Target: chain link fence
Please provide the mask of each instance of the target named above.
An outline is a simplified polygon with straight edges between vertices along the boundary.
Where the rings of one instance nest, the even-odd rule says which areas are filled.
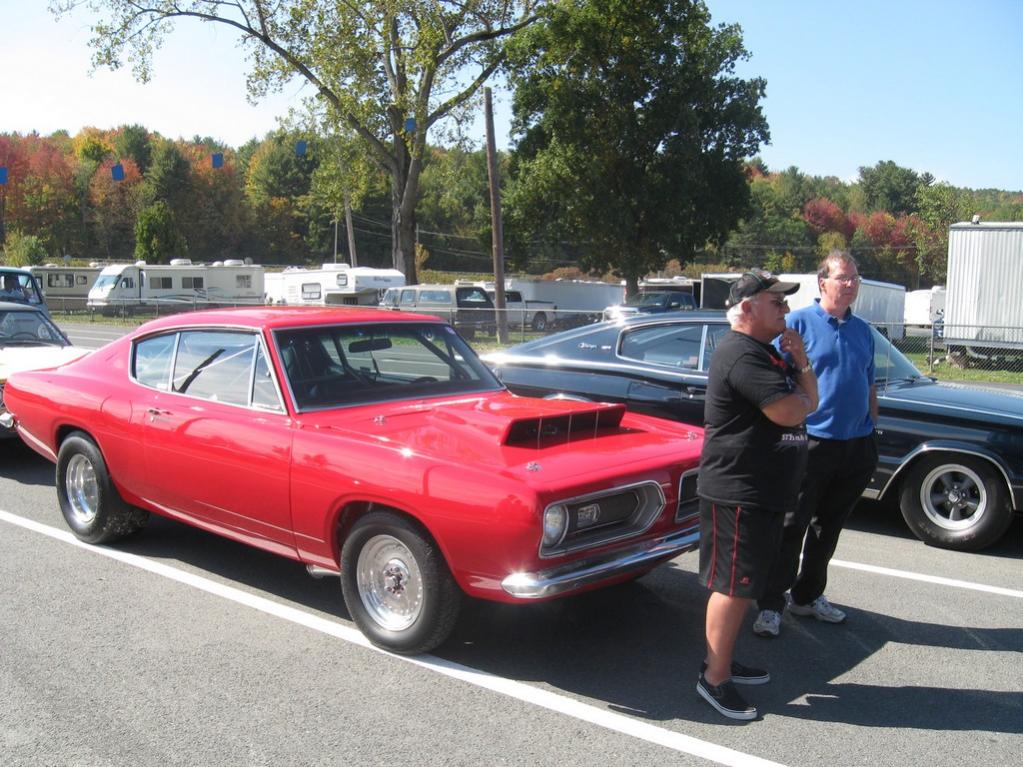
[[[1023,328],[1013,327],[951,325],[938,322],[931,325],[893,325],[887,334],[894,346],[910,359],[920,372],[942,380],[1023,384]]]

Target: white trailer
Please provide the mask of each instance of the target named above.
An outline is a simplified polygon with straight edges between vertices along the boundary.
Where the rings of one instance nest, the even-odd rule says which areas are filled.
[[[904,338],[904,308],[906,291],[904,287],[893,283],[864,279],[861,284],[858,297],[852,309],[858,316],[875,326],[893,340]],[[731,283],[740,277],[741,273],[718,273],[702,275],[702,308],[713,309],[723,309]],[[800,288],[788,298],[789,309],[794,310],[810,305],[820,294],[816,273],[805,274],[776,274],[779,280],[798,283]]]
[[[929,289],[916,290],[907,292],[905,299],[904,322],[906,326],[914,326],[925,327],[932,326],[936,321],[943,319],[946,293],[944,286],[935,286]]]
[[[545,303],[551,305],[556,323],[563,325],[570,325],[593,321],[599,319],[605,307],[614,304],[621,304],[624,300],[624,285],[597,281],[575,280],[543,280],[514,277],[505,279],[506,290],[516,291],[521,295],[523,302],[537,305]]]
[[[242,260],[228,260],[211,264],[193,264],[189,259],[173,259],[169,265],[149,265],[142,260],[131,264],[115,264],[103,268],[88,295],[87,305],[104,313],[130,312],[140,307],[157,307],[161,309],[182,309],[245,304],[264,304],[264,272],[262,266],[245,264]]]
[[[290,268],[272,276],[267,274],[266,289],[266,302],[272,304],[303,305],[352,305],[377,306],[388,288],[405,286],[405,275],[397,269],[379,269],[367,267],[352,267],[345,263],[327,263],[320,269]]]
[[[944,322],[944,339],[951,355],[963,354],[976,357],[992,357],[1023,352],[1023,222],[955,223],[950,227],[947,269],[947,288]]]
[[[89,292],[104,267],[94,262],[88,266],[74,266],[49,263],[44,265],[28,266],[29,270],[39,281],[48,305],[55,310],[82,309],[86,307]]]
[[[903,285],[868,279],[862,279],[857,299],[852,308],[856,315],[875,326],[893,340],[900,340],[905,336],[904,318],[906,289]],[[799,290],[787,298],[791,311],[812,304],[815,299],[820,297],[817,274],[777,274],[779,280],[799,283]]]

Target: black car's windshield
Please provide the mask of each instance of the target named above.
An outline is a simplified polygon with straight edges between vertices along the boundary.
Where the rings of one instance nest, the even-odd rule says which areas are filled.
[[[279,330],[275,335],[286,377],[299,409],[318,409],[384,401],[497,390],[503,387],[450,326],[432,323],[382,323],[371,325],[345,325]]]
[[[41,311],[33,310],[5,311],[0,310],[0,347],[17,346],[65,346],[69,345],[66,339],[58,328]]]
[[[875,328],[872,328],[875,344],[875,383],[881,383],[899,380],[916,380],[924,377],[902,353],[892,345],[890,341]]]

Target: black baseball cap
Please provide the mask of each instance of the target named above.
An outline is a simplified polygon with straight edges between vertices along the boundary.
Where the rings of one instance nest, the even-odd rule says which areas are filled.
[[[731,308],[743,300],[764,291],[789,295],[795,293],[800,287],[799,283],[781,281],[766,271],[760,270],[752,270],[745,273],[731,284],[728,298],[726,302],[726,308]]]

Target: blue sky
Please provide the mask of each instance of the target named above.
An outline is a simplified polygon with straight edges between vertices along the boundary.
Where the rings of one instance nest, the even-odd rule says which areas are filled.
[[[772,140],[760,153],[772,171],[795,165],[805,172],[854,180],[859,167],[887,159],[962,187],[1023,190],[1023,0],[902,0],[843,2],[828,0],[708,0],[714,22],[740,23],[751,59],[740,66],[741,75],[767,79],[766,111]],[[0,88],[0,131],[49,133],[62,128],[74,133],[87,124],[103,128],[134,122],[171,137],[212,136],[236,146],[275,127],[277,118],[309,91],[297,86],[253,108],[244,98],[244,60],[228,29],[182,21],[157,58],[153,82],[137,85],[128,71],[100,71],[89,77],[88,16],[55,22],[43,0],[0,0],[0,18],[4,19],[0,48],[5,76]],[[506,99],[497,93],[498,145],[507,147]]]

